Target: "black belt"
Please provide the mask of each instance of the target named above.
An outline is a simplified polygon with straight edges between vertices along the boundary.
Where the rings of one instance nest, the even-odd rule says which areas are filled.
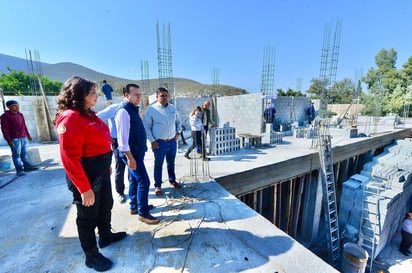
[[[175,140],[175,138],[171,138],[169,139],[157,139],[156,141],[168,142],[174,140]]]

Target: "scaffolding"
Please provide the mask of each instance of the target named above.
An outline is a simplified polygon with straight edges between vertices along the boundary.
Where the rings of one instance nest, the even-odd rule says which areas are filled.
[[[158,21],[156,25],[157,33],[157,40],[158,62],[159,85],[168,89],[169,91],[171,101],[175,101],[175,92],[173,75],[172,60],[171,38],[170,23],[166,24],[168,25],[163,24],[162,33],[160,36],[159,23]]]
[[[213,68],[212,71],[212,89],[208,95],[212,97],[214,95],[216,95],[219,89],[219,76],[220,72],[218,68]]]
[[[334,85],[336,81],[337,66],[338,62],[340,44],[341,26],[341,19],[337,18],[333,39],[331,41],[332,31],[332,27],[330,23],[325,24],[321,59],[319,80],[322,86],[320,101],[320,119],[315,123],[317,135],[317,146],[319,150],[319,156],[321,168],[321,178],[323,193],[323,205],[327,244],[328,246],[328,260],[330,264],[336,268],[340,261],[340,235],[339,231],[336,198],[336,182],[334,178],[331,137],[329,130],[330,124],[327,112],[328,104],[333,101],[330,90]],[[312,147],[314,146],[312,141]]]
[[[323,90],[321,94],[320,110],[320,114],[322,118],[326,115],[327,111],[327,107],[328,103],[333,101],[333,98],[331,97],[330,90],[334,85],[336,81],[336,78],[338,62],[340,45],[341,30],[342,20],[337,17],[335,29],[333,36],[333,40],[331,40],[332,32],[332,25],[329,23],[325,23],[321,60],[319,80],[323,86]]]
[[[36,123],[36,127],[38,135],[39,140],[44,141],[51,141],[56,139],[54,128],[51,118],[51,113],[49,109],[47,98],[45,91],[43,87],[42,79],[43,75],[40,58],[40,53],[36,50],[34,52],[35,65],[33,65],[33,62],[31,50],[26,50],[26,59],[28,67],[28,71],[30,76],[30,85],[33,96],[36,96],[36,100],[33,101],[34,113]]]
[[[274,91],[275,75],[275,53],[276,55],[275,47],[269,45],[264,48],[263,57],[263,62],[262,73],[261,84],[262,106],[262,132],[266,132],[266,126],[264,123],[264,115],[266,108],[270,107],[274,107],[272,100],[276,98]],[[273,126],[275,121],[272,121],[272,128]]]
[[[150,92],[150,85],[149,72],[149,68],[148,61],[146,60],[142,60],[140,61],[141,67],[141,78],[142,84],[141,89],[143,94],[149,94]]]

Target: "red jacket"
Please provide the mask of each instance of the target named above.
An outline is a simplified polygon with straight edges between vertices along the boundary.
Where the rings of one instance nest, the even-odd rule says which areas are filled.
[[[72,110],[66,110],[56,119],[56,125],[60,147],[60,152],[63,165],[68,176],[81,194],[91,189],[91,187],[85,172],[80,162],[80,157],[92,157],[104,154],[111,151],[111,141],[109,129],[106,124],[93,113],[91,117],[82,116],[78,111]]]
[[[30,137],[30,135],[25,123],[25,120],[23,114],[19,112],[15,113],[9,110],[7,110],[0,118],[1,125],[1,129],[4,137],[7,142],[9,142],[14,138],[23,138]]]

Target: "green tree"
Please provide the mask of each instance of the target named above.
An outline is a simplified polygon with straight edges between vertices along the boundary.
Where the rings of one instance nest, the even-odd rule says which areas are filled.
[[[375,63],[377,66],[377,68],[370,68],[366,76],[361,79],[367,85],[368,91],[374,94],[385,92],[391,93],[398,84],[399,76],[396,69],[397,52],[393,49],[387,50],[382,48],[375,57]]]
[[[7,67],[7,70],[10,72],[7,74],[3,73],[0,77],[0,86],[3,90],[5,95],[40,95],[40,91],[39,82],[37,76],[33,75],[28,75],[21,71],[12,70],[11,68]],[[51,80],[46,77],[42,77],[42,84],[46,95],[54,95],[58,94],[59,90],[61,89],[62,83],[58,81]],[[33,89],[37,90],[37,94]]]
[[[305,96],[307,95],[300,92],[302,91],[294,91],[293,89],[289,88],[288,88],[285,93],[285,91],[282,90],[284,89],[278,88],[277,91],[277,96],[287,96],[300,97]]]
[[[330,94],[332,101],[333,104],[350,104],[355,97],[356,99],[356,95],[355,86],[351,79],[346,78],[341,81],[335,83],[331,89]]]
[[[393,49],[387,50],[382,48],[375,57],[375,63],[378,68],[370,68],[366,76],[361,79],[367,85],[369,93],[375,96],[364,96],[362,102],[366,108],[370,107],[370,109],[365,109],[365,112],[371,113],[375,115],[379,115],[391,112],[400,114],[402,106],[400,106],[404,101],[404,97],[406,93],[406,89],[409,76],[411,74],[410,63],[401,70],[396,70],[397,52]]]
[[[310,98],[313,99],[319,99],[323,96],[321,95],[327,92],[326,85],[327,87],[327,83],[326,81],[322,81],[319,79],[314,78],[311,80],[311,84],[307,92],[308,93]]]

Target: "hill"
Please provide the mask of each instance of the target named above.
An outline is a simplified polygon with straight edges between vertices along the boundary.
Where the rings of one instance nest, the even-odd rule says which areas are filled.
[[[134,79],[127,79],[113,76],[93,70],[81,65],[69,62],[64,62],[55,64],[51,64],[42,62],[41,67],[44,76],[48,77],[49,79],[56,80],[63,82],[75,74],[100,83],[104,78],[112,85],[116,93],[121,93],[120,91],[127,83],[134,82],[142,86],[142,81]],[[200,83],[196,81],[184,78],[174,78],[174,83],[177,96],[198,96],[215,94],[224,95],[235,95],[248,93],[246,90],[231,86],[225,85],[214,86]],[[0,54],[0,73],[8,73],[7,66],[14,70],[28,72],[28,62],[24,59],[3,54]],[[150,79],[149,82],[151,91],[145,93],[153,93],[154,91],[159,85],[158,79]]]

